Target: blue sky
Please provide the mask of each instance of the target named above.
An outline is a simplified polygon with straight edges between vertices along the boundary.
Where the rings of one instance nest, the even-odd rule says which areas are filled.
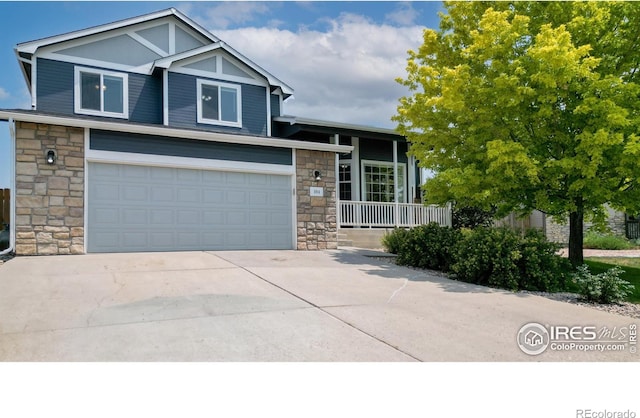
[[[387,127],[394,127],[390,120],[398,100],[405,92],[393,79],[404,74],[407,50],[418,48],[422,30],[426,27],[437,27],[441,2],[289,2],[157,2],[153,1],[135,2],[0,2],[0,109],[28,108],[30,104],[27,87],[14,55],[13,48],[18,43],[86,28],[171,7],[175,7],[295,89],[294,98],[285,104],[285,113],[319,119]],[[9,187],[9,136],[7,123],[0,122],[0,187]]]

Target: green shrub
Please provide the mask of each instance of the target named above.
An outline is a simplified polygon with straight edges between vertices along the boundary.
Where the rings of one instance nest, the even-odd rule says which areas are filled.
[[[520,246],[521,258],[518,263],[520,271],[519,290],[526,290],[552,292],[566,290],[571,269],[571,265],[568,259],[559,256],[557,253],[561,246],[548,240],[542,231],[535,229],[531,229],[526,231],[520,242]]]
[[[577,272],[574,276],[574,280],[578,287],[579,293],[585,300],[603,304],[618,303],[624,300],[627,296],[633,292],[634,286],[619,277],[623,270],[618,265],[600,274],[595,274],[591,273],[587,265],[582,265],[577,268]]]
[[[454,261],[454,254],[456,246],[460,236],[460,232],[448,227],[442,227],[435,223],[431,223],[427,225],[422,225],[411,229],[403,241],[398,252],[398,256],[396,262],[401,265],[407,265],[422,268],[432,269],[444,271],[449,271],[450,267]]]
[[[584,237],[583,247],[590,249],[613,250],[618,250],[631,249],[635,247],[635,245],[624,237],[616,236],[618,235],[600,233],[593,231],[588,231]]]
[[[395,228],[390,232],[385,233],[382,239],[382,245],[386,251],[392,254],[398,254],[402,245],[407,239],[410,233],[409,230],[400,228]]]
[[[460,241],[456,254],[456,262],[451,269],[456,273],[458,280],[510,290],[556,291],[565,289],[567,282],[567,276],[570,268],[567,260],[557,255],[558,246],[548,241],[542,233],[536,230],[529,230],[522,237],[519,232],[506,227],[499,228],[478,228],[468,233],[464,239]]]
[[[466,282],[512,290],[517,290],[519,285],[519,269],[517,264],[522,256],[519,250],[519,235],[509,228],[489,228],[481,227],[475,229],[466,235],[459,243],[456,253],[456,261],[451,268],[456,274],[456,278]]]

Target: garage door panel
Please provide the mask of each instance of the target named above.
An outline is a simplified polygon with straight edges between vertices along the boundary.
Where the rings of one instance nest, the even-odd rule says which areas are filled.
[[[89,252],[116,252],[139,251],[255,249],[292,249],[293,234],[291,176],[169,168],[90,163],[88,167],[89,172],[87,248]]]

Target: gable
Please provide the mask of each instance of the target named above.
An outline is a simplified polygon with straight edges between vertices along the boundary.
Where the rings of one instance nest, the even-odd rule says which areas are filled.
[[[265,85],[265,78],[246,65],[222,50],[215,51],[193,57],[177,62],[170,66],[170,71],[204,77],[214,78],[245,83]]]
[[[102,33],[98,33],[46,46],[40,49],[37,53],[39,57],[73,62],[88,65],[108,67],[126,71],[145,73],[149,71],[155,61],[159,59],[206,45],[211,44],[213,40],[207,38],[172,16],[132,25]]]

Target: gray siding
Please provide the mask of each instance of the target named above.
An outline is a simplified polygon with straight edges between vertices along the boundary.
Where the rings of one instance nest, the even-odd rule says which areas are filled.
[[[56,61],[43,59],[37,59],[37,110],[47,112],[69,115],[74,115],[74,94],[73,90],[74,80],[74,65],[70,63]]]
[[[271,95],[270,97],[271,103],[270,101],[271,111],[271,117],[277,117],[281,116],[280,101],[280,96],[276,95]]]
[[[38,59],[37,66],[37,110],[47,112],[69,115],[74,115],[74,64],[46,59]],[[161,78],[129,73],[129,121],[143,123],[162,124],[162,87]]]
[[[199,77],[169,72],[169,125],[178,128],[194,128],[219,132],[241,133],[262,136],[266,136],[267,131],[266,126],[267,120],[266,87],[242,84],[242,118],[243,124],[242,128],[229,127],[197,123],[197,85],[196,81]]]
[[[393,161],[393,141],[385,141],[362,138],[360,138],[360,158],[363,160],[371,160],[389,162]],[[398,162],[404,163],[408,162],[407,154],[407,143],[403,142],[398,142]]]
[[[157,76],[147,76],[139,74],[129,74],[129,106],[130,120],[134,122],[154,124],[162,124],[162,79],[160,74]]]
[[[96,130],[91,130],[90,148],[96,150],[125,152],[160,155],[248,162],[287,165],[292,165],[292,154],[291,149],[211,142],[137,134],[131,134],[116,132]]]

